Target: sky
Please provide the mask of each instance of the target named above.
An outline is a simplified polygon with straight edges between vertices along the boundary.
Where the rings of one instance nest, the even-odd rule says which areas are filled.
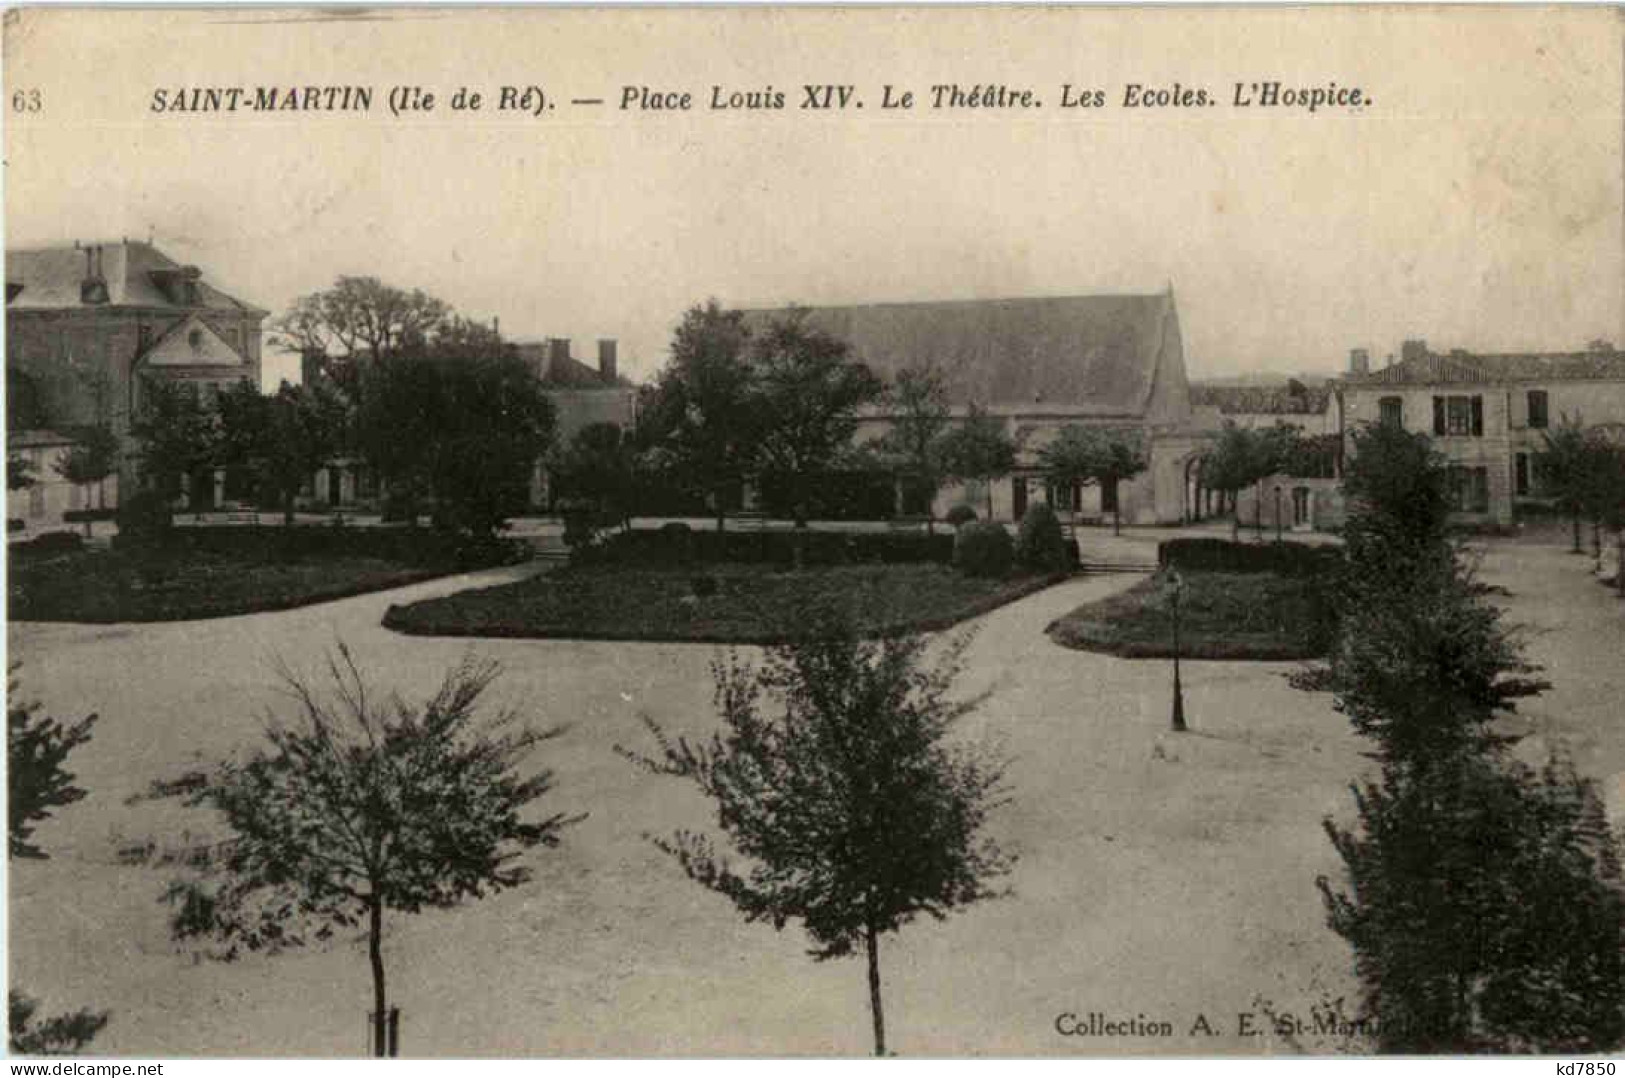
[[[326,18],[309,11],[31,11],[6,15],[6,91],[40,90],[39,113],[6,112],[5,228],[7,246],[146,237],[226,291],[274,312],[350,273],[423,289],[520,340],[563,335],[590,361],[595,337],[618,338],[623,372],[642,379],[657,369],[681,312],[710,296],[739,307],[1175,290],[1191,376],[1338,371],[1354,346],[1381,358],[1415,336],[1439,348],[1569,350],[1598,337],[1625,342],[1620,20],[1600,9],[692,9],[405,11]],[[157,87],[372,85],[371,113],[154,114]],[[1045,107],[1033,110],[881,110],[883,84],[927,98],[932,84],[1029,86]],[[1277,79],[1289,86],[1359,86],[1374,103],[1362,109],[1227,108],[1234,84]],[[501,85],[540,85],[558,105],[540,117],[445,108],[459,85],[493,95]],[[1122,108],[1126,84],[1207,88],[1225,107]],[[624,86],[692,92],[691,112],[618,109]],[[800,111],[801,84],[854,84],[864,109]],[[784,110],[706,109],[712,89],[785,92]],[[440,96],[435,112],[396,119],[381,98],[394,85],[419,85]],[[1108,108],[1059,110],[1062,83],[1104,91]],[[267,353],[267,382],[297,371],[297,362]],[[605,106],[570,106],[571,97],[604,97]]]

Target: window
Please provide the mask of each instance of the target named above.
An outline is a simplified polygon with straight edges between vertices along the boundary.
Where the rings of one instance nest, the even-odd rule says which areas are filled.
[[[1516,453],[1514,470],[1515,492],[1517,496],[1524,496],[1530,494],[1530,461],[1529,454],[1522,452]]]
[[[1483,467],[1450,466],[1447,475],[1450,506],[1454,512],[1483,513],[1488,511],[1487,469]]]
[[[1311,493],[1308,487],[1294,487],[1292,491],[1293,509],[1293,526],[1298,527],[1304,527],[1310,524],[1310,509]]]
[[[1457,396],[1437,397],[1433,398],[1434,416],[1434,434],[1438,436],[1467,436],[1480,437],[1483,433],[1483,400],[1481,396]]]
[[[1389,396],[1379,399],[1379,419],[1380,423],[1397,427],[1403,427],[1403,398],[1395,396]]]
[[[1527,394],[1528,427],[1535,429],[1543,429],[1549,426],[1548,408],[1548,395],[1546,391],[1540,390],[1530,390]]]

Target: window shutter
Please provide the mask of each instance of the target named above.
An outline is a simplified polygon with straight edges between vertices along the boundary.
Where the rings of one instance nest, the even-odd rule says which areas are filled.
[[[1443,436],[1446,430],[1445,415],[1445,403],[1444,398],[1436,396],[1433,399],[1433,431],[1436,436]]]
[[[1484,420],[1483,397],[1475,395],[1471,399],[1471,411],[1472,435],[1476,437],[1483,437],[1483,420]]]

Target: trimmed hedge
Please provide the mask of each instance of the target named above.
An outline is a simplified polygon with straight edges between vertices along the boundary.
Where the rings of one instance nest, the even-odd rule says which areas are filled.
[[[637,566],[668,566],[695,563],[794,564],[795,542],[802,541],[805,565],[947,563],[953,559],[954,536],[907,533],[843,533],[807,530],[798,533],[790,531],[733,532],[693,531],[678,523],[665,525],[660,530],[636,530],[614,534],[590,550],[592,563]]]
[[[103,508],[74,510],[65,511],[62,515],[63,522],[74,523],[90,523],[117,520],[119,511],[117,507],[107,507]]]
[[[50,557],[76,553],[84,549],[83,539],[77,532],[58,530],[43,533],[33,538],[10,544],[7,550],[11,557],[21,559]]]
[[[1014,551],[1016,563],[1028,570],[1036,572],[1064,572],[1076,561],[1076,545],[1068,543],[1062,531],[1061,525],[1054,511],[1048,504],[1040,503],[1028,508],[1020,525]]]
[[[1243,544],[1217,538],[1180,538],[1163,541],[1158,547],[1158,563],[1160,567],[1172,566],[1183,570],[1236,573],[1274,573],[1286,576],[1314,576],[1334,571],[1342,562],[1342,549],[1335,546],[1315,546],[1299,543]]]
[[[327,558],[375,558],[416,567],[484,566],[517,560],[529,553],[523,543],[499,539],[473,539],[457,534],[424,529],[338,527],[331,525],[293,526],[174,527],[160,543],[162,556],[179,557],[189,552],[238,557],[250,563],[275,564]],[[125,546],[123,533],[113,539],[115,550]]]
[[[1001,577],[1008,574],[1014,562],[1013,542],[1003,525],[991,522],[972,522],[962,527],[956,535],[953,550],[954,565],[965,575],[975,577]]]

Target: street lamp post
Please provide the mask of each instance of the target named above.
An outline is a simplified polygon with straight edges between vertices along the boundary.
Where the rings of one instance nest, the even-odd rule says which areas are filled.
[[[1176,569],[1170,568],[1173,645],[1173,694],[1171,723],[1173,732],[1185,732],[1188,728],[1185,720],[1180,670],[1180,601],[1182,589],[1182,579]]]

